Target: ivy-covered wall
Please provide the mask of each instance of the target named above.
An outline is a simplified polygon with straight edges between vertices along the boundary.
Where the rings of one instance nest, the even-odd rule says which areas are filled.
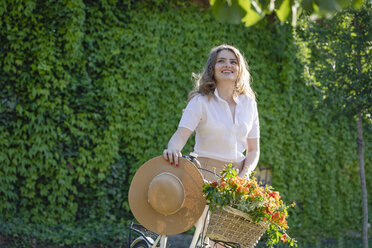
[[[318,92],[305,82],[301,61],[301,48],[294,40],[291,27],[269,18],[250,28],[242,26],[217,23],[209,12],[184,1],[117,1],[113,0],[89,1],[75,0],[45,1],[1,1],[0,6],[0,208],[0,221],[7,224],[16,218],[28,222],[50,225],[61,223],[69,224],[81,219],[122,221],[130,218],[127,194],[131,177],[143,162],[161,153],[175,130],[187,101],[187,92],[192,89],[192,72],[198,73],[202,70],[211,48],[222,43],[233,44],[245,54],[254,80],[253,87],[257,94],[261,126],[261,155],[259,166],[271,165],[273,169],[273,187],[282,192],[285,202],[297,201],[297,207],[290,212],[290,233],[298,239],[309,238],[337,237],[349,230],[360,231],[362,215],[355,121],[332,115],[332,109],[316,108]],[[367,178],[372,177],[372,170],[367,162],[372,160],[370,126],[367,122],[365,129]],[[367,181],[370,203],[372,198],[372,181]],[[194,142],[190,140],[183,152],[190,152]]]

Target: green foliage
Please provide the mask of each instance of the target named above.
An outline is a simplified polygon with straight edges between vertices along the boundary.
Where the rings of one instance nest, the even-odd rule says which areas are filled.
[[[317,247],[326,248],[337,248],[341,247],[354,248],[362,248],[363,246],[361,240],[354,238],[349,238],[341,237],[343,238],[335,239],[326,239],[322,241],[320,241],[316,243],[312,243],[302,242],[302,243],[298,245],[298,247],[305,248],[319,248]],[[256,247],[257,248],[267,248],[267,246],[265,243],[265,238],[266,240],[265,234],[258,243]],[[275,247],[277,248],[282,248],[286,247],[287,248],[289,246],[286,244],[280,244]],[[369,245],[372,245],[372,239],[369,240]]]
[[[2,17],[3,22],[2,35],[2,81],[1,96],[4,103],[1,110],[2,125],[1,130],[1,144],[3,153],[1,159],[3,165],[2,190],[11,194],[2,194],[0,208],[4,219],[19,215],[34,222],[48,222],[53,223],[57,221],[70,222],[75,218],[79,205],[78,201],[84,199],[83,189],[96,188],[103,180],[114,161],[119,158],[119,139],[116,133],[123,128],[120,117],[112,106],[112,99],[118,96],[115,75],[111,73],[116,67],[99,74],[95,71],[97,65],[104,70],[100,61],[94,61],[95,67],[89,63],[94,58],[89,45],[95,33],[85,29],[88,23],[97,19],[85,12],[86,5],[80,1],[52,3],[46,2],[8,2]],[[100,56],[101,62],[113,56],[106,51],[104,56]],[[110,43],[117,42],[112,34],[106,34],[113,38]]]
[[[356,8],[361,8],[364,1],[362,0],[282,0],[209,0],[212,7],[212,11],[217,20],[229,23],[238,24],[242,22],[247,26],[251,26],[262,20],[267,15],[277,14],[276,15],[281,22],[288,22],[295,26],[300,15],[304,13],[313,18],[325,17],[329,18],[339,11],[346,8],[352,7]]]
[[[79,247],[83,248],[106,247],[121,247],[121,245],[126,243],[128,234],[126,224],[107,221],[97,222],[78,221],[71,225],[59,224],[51,226],[40,224],[27,224],[20,220],[13,220],[13,223],[0,223],[0,239],[10,238],[8,242],[9,247],[59,247]]]
[[[349,230],[359,231],[361,211],[358,176],[355,131],[346,117],[330,119],[332,108],[314,108],[319,94],[313,87],[306,84],[300,58],[300,47],[295,44],[290,26],[281,24],[278,19],[265,19],[251,28],[216,22],[211,14],[187,3],[163,0],[149,1],[30,1],[2,1],[0,5],[0,139],[0,220],[3,226],[1,233],[20,219],[32,231],[32,225],[56,226],[60,225],[73,226],[80,221],[125,223],[130,217],[127,194],[131,178],[142,163],[161,153],[176,128],[187,102],[187,94],[192,88],[191,72],[201,72],[211,47],[224,43],[235,45],[246,55],[254,80],[253,87],[257,93],[261,128],[261,153],[260,166],[272,165],[274,186],[288,202],[296,201],[299,207],[290,212],[289,233],[300,241],[312,238],[335,237]],[[35,228],[36,235],[20,228],[7,234],[36,236],[43,241],[43,231]],[[52,232],[49,241],[63,245],[58,232]],[[70,243],[84,243],[83,236],[74,236]],[[191,152],[193,143],[191,139],[182,152]],[[371,151],[366,147],[366,162],[371,160]],[[370,143],[372,137],[366,132],[366,144]],[[372,170],[366,166],[367,178],[371,176]],[[369,193],[372,188],[369,181]]]
[[[349,115],[354,116],[360,113],[364,115],[372,113],[372,85],[370,81],[372,77],[372,66],[369,62],[371,56],[371,50],[370,41],[372,37],[371,31],[372,25],[372,4],[367,2],[365,7],[358,11],[351,9],[338,13],[332,20],[327,20],[312,22],[307,20],[302,23],[302,27],[304,31],[299,32],[303,44],[309,48],[309,55],[306,61],[311,72],[319,80],[313,83],[324,92],[323,99],[324,104],[338,106],[340,110]]]
[[[309,69],[309,77],[314,76],[310,80],[317,88],[321,89],[321,95],[322,99],[320,103],[325,106],[336,106],[335,110],[332,117],[337,118],[337,116],[348,116],[351,122],[355,123],[358,128],[358,139],[357,137],[360,168],[361,185],[363,212],[363,240],[364,246],[368,246],[367,242],[368,236],[368,201],[367,188],[365,180],[363,150],[363,136],[362,128],[363,116],[370,127],[371,122],[369,120],[372,108],[372,86],[371,82],[372,74],[372,67],[369,61],[371,57],[370,34],[371,27],[372,7],[369,1],[363,8],[357,11],[352,9],[340,12],[331,20],[313,22],[305,20],[302,24],[302,30],[299,32],[300,40],[304,47],[308,47],[311,54],[305,60],[306,65]]]

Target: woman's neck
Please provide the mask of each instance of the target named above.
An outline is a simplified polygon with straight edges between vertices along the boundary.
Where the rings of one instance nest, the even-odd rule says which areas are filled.
[[[218,93],[220,97],[228,102],[233,102],[234,100],[233,96],[234,92],[234,89],[235,85],[233,84],[231,84],[217,83],[216,88],[217,86]]]

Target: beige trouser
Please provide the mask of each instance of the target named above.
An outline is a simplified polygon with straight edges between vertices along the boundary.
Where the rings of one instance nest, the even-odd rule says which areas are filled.
[[[224,166],[225,166],[231,163],[234,166],[232,167],[239,170],[239,172],[242,170],[244,161],[240,162],[230,163],[232,162],[226,162],[214,159],[203,157],[197,157],[198,161],[200,162],[201,168],[209,170],[210,172],[202,170],[202,174],[204,178],[205,179],[209,181],[218,181],[218,177],[214,174],[220,175],[220,172],[223,170]]]

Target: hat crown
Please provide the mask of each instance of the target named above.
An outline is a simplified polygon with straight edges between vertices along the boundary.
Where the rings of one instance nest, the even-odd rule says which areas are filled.
[[[183,206],[185,199],[185,190],[183,185],[181,181],[178,177],[173,174],[168,172],[164,172],[159,174],[153,178],[149,186],[148,191],[148,201],[152,208],[159,213],[165,216],[173,214],[177,212]]]

